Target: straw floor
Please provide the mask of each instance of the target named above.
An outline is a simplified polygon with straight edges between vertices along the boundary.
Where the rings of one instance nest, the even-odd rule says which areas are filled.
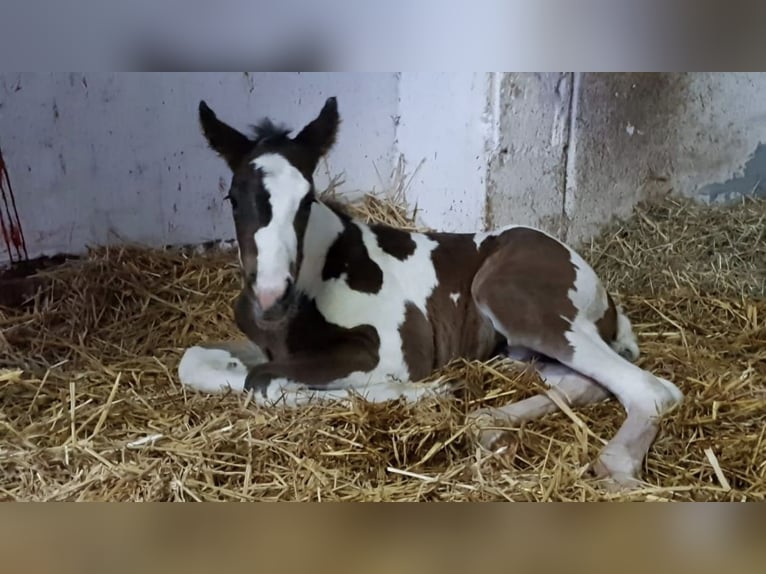
[[[766,494],[766,202],[747,201],[735,207],[714,210],[667,198],[655,206],[642,206],[629,221],[612,227],[583,251],[633,318],[643,352],[641,365],[679,384],[687,401],[667,419],[645,465],[646,488],[632,493],[609,493],[585,475],[586,467],[623,420],[624,412],[615,401],[553,415],[510,431],[504,452],[492,455],[476,448],[463,422],[469,408],[521,399],[540,390],[539,379],[502,361],[451,365],[447,373],[466,384],[453,398],[410,406],[399,404],[318,405],[291,411],[259,409],[238,396],[202,396],[180,387],[174,370],[184,348],[199,342],[237,335],[231,323],[230,304],[239,286],[233,253],[196,254],[133,248],[94,250],[87,259],[46,272],[49,285],[31,308],[0,311],[0,500],[365,500],[369,501],[720,500],[763,500]],[[370,197],[358,210],[378,220],[396,216],[401,225],[409,225],[407,213],[384,201]]]

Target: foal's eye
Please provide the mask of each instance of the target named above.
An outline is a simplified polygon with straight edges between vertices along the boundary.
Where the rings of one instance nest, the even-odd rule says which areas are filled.
[[[226,195],[224,198],[224,199],[229,201],[233,209],[236,209],[237,207],[237,203],[235,198],[234,198],[230,195]]]

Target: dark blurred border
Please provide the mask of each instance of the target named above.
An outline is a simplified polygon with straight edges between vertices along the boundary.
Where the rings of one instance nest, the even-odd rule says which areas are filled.
[[[279,50],[271,58],[245,57],[241,54],[227,56],[223,54],[195,54],[193,50],[157,41],[146,40],[137,44],[125,55],[123,67],[136,72],[159,72],[163,71],[188,72],[200,70],[211,71],[236,71],[247,70],[257,72],[308,72],[327,71],[333,67],[331,53],[328,47],[318,41],[306,42]]]
[[[442,0],[389,0],[385,3],[297,0],[135,0],[128,2],[105,0],[4,0],[0,18],[0,59],[5,70],[156,71],[228,70],[283,71],[316,71],[333,69],[350,71],[402,69],[556,71],[563,69],[585,71],[712,71],[757,70],[766,64],[761,38],[766,5],[691,0],[671,2],[656,0],[489,0],[447,4]]]
[[[416,505],[318,505],[139,505],[51,503],[46,505],[6,504],[0,514],[0,545],[4,572],[54,572],[58,574],[100,572],[224,572],[236,570],[302,572],[470,572],[486,570],[504,572],[648,572],[652,571],[762,573],[766,550],[762,542],[764,521],[759,506],[724,504],[674,505],[606,504],[582,506],[558,504]]]

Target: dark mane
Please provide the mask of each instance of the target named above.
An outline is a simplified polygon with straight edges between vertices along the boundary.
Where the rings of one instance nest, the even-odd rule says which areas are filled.
[[[351,210],[351,207],[335,198],[325,195],[318,198],[320,202],[326,206],[343,220],[350,220],[354,219],[354,215]]]
[[[264,118],[256,124],[251,126],[252,133],[256,144],[269,143],[281,143],[288,140],[288,134],[293,130],[284,124],[275,124],[270,118]]]

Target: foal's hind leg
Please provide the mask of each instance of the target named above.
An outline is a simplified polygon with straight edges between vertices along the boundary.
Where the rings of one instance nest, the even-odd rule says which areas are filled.
[[[574,351],[561,362],[596,380],[615,395],[627,411],[627,418],[614,437],[603,449],[594,467],[597,475],[610,476],[620,483],[630,484],[636,478],[645,457],[658,432],[660,418],[680,402],[683,396],[680,390],[669,381],[659,378],[629,362],[619,355],[599,337],[595,327],[591,324],[575,322],[567,337]]]
[[[472,293],[477,306],[512,346],[522,346],[557,360],[577,372],[592,379],[616,396],[627,412],[627,419],[614,437],[604,448],[595,466],[597,473],[611,477],[620,484],[632,484],[658,431],[659,418],[682,400],[682,394],[673,384],[657,377],[626,360],[605,341],[597,325],[607,311],[607,296],[594,272],[578,255],[554,240],[525,232],[519,241],[505,245],[487,260],[477,274],[472,285]]]
[[[500,407],[482,408],[470,414],[469,419],[479,427],[478,439],[481,445],[490,451],[498,440],[508,431],[503,428],[494,428],[498,423],[504,426],[510,426],[537,419],[559,410],[558,404],[546,394],[539,394],[529,398]],[[561,364],[548,362],[535,365],[537,371],[546,386],[555,390],[568,406],[582,406],[602,401],[609,397],[609,393],[592,379],[585,377]]]

